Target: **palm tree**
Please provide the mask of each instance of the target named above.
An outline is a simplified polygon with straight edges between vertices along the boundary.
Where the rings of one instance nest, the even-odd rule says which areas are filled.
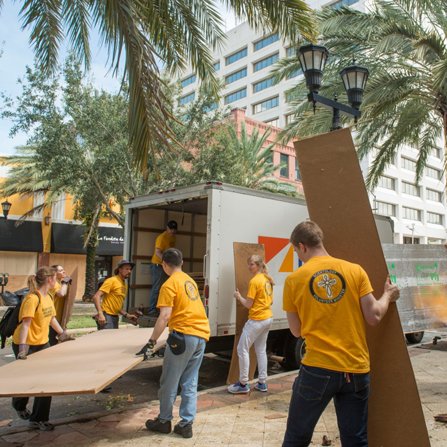
[[[319,15],[321,40],[335,56],[331,58],[325,71],[325,85],[321,93],[328,96],[336,92],[336,83],[341,87],[338,73],[342,67],[350,64],[354,54],[358,63],[369,68],[370,76],[362,107],[362,116],[356,127],[355,137],[360,158],[373,150],[374,157],[367,180],[368,187],[374,188],[387,165],[391,162],[399,149],[407,145],[419,151],[416,169],[417,181],[421,177],[428,155],[447,136],[447,13],[444,0],[377,0],[370,11],[365,13],[346,8],[335,10],[325,8]],[[331,112],[313,114],[305,98],[306,89],[302,81],[295,89],[296,100],[292,104],[296,119],[284,132],[283,137],[311,135],[327,131],[330,125]],[[283,62],[276,72],[278,78],[283,77],[287,65],[296,64],[296,59]],[[346,101],[346,97],[340,94],[340,100]],[[348,117],[345,122],[352,122]]]
[[[101,1],[85,0],[28,0],[22,2],[20,13],[23,29],[31,30],[30,41],[34,48],[38,64],[49,74],[56,70],[59,50],[63,40],[67,38],[77,55],[88,69],[91,61],[90,32],[92,27],[97,27],[109,53],[111,66],[115,74],[123,67],[129,88],[129,130],[136,160],[142,169],[146,169],[148,156],[154,157],[161,144],[175,141],[174,135],[168,125],[170,113],[165,107],[165,101],[160,74],[161,65],[169,74],[184,69],[189,63],[201,79],[216,84],[213,68],[212,50],[221,44],[224,38],[223,21],[218,11],[218,0],[178,0],[174,1],[138,0]],[[238,19],[246,19],[254,28],[275,30],[293,41],[300,34],[312,39],[313,31],[312,11],[303,0],[222,0],[223,4],[233,10]],[[0,0],[0,9],[4,2]]]

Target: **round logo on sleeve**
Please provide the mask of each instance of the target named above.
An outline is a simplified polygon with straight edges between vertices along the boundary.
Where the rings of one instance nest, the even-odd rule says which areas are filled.
[[[192,282],[188,280],[186,281],[185,282],[185,291],[189,299],[193,301],[197,300],[199,298],[199,294],[196,285]]]
[[[346,284],[344,278],[338,271],[327,269],[315,273],[311,278],[309,284],[310,292],[317,301],[324,304],[332,304],[337,302],[344,296],[346,289]]]
[[[266,281],[265,284],[265,292],[267,296],[272,296],[273,292],[273,288],[271,283],[269,282],[271,281]]]

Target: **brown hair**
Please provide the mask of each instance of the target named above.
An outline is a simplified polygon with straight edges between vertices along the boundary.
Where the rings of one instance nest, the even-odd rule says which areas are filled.
[[[35,275],[29,276],[27,280],[30,291],[32,293],[45,284],[48,280],[48,278],[54,276],[56,273],[56,269],[52,267],[44,266],[37,271]]]
[[[323,232],[319,226],[314,222],[309,220],[299,223],[294,229],[291,234],[290,241],[294,246],[298,246],[299,242],[309,247],[317,247],[323,244]]]
[[[251,255],[247,260],[247,262],[254,262],[259,268],[259,272],[264,274],[267,278],[273,287],[274,283],[275,284],[273,279],[268,273],[268,269],[262,257],[258,255]]]

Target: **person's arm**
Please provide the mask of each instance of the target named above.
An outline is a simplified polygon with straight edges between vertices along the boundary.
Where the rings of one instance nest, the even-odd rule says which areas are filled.
[[[60,289],[54,294],[61,298],[65,297],[67,295],[68,289],[68,283],[62,281]]]
[[[55,316],[54,315],[50,321],[50,325],[55,331],[58,335],[57,339],[58,339],[59,342],[69,341],[70,340],[75,340],[74,336],[68,334],[67,331],[62,328]]]
[[[286,312],[289,326],[291,333],[298,339],[301,335],[301,322],[298,313],[294,312],[288,312],[290,311]]]
[[[24,317],[21,322],[21,326],[19,334],[19,350],[17,358],[23,360],[27,358],[28,350],[29,352],[29,346],[27,343],[27,339],[29,331],[30,326],[32,321],[32,317]]]
[[[370,293],[360,298],[361,307],[364,318],[367,324],[374,326],[378,325],[387,312],[390,303],[396,301],[399,297],[399,290],[397,285],[391,283],[388,277],[385,283],[383,295],[377,300],[372,293]]]
[[[106,323],[106,320],[103,312],[101,306],[101,301],[105,293],[100,290],[98,290],[93,297],[93,301],[96,309],[97,311],[97,318],[98,324],[103,325]]]
[[[156,247],[155,250],[155,252],[156,256],[160,258],[161,260],[163,256],[163,250],[160,250],[162,249]]]
[[[171,316],[172,312],[172,307],[159,307],[160,313],[155,324],[153,332],[149,341],[150,342],[154,342],[154,346],[158,339],[165,329]]]
[[[123,308],[120,312],[121,315],[129,320],[135,321],[136,322],[138,318],[136,315],[127,313]]]
[[[242,296],[237,288],[235,292],[234,291],[234,296],[238,302],[239,301],[245,308],[249,309],[253,306],[254,300],[250,298],[247,297],[247,298],[242,297]]]

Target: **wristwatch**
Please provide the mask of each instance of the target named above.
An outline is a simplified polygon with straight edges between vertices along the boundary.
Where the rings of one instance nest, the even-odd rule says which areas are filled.
[[[157,341],[153,339],[149,339],[148,344],[149,345],[151,349],[156,345]]]

